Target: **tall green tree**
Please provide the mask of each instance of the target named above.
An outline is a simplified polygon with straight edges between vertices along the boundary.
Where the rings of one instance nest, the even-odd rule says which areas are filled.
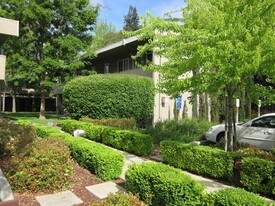
[[[131,5],[130,5],[128,13],[125,17],[124,15],[124,25],[123,30],[128,31],[135,31],[139,29],[140,29],[140,23],[139,16],[138,16],[136,7],[135,7]]]
[[[232,133],[234,102],[234,97],[238,96],[242,88],[247,88],[256,100],[261,94],[256,91],[255,84],[251,84],[251,78],[255,75],[260,73],[266,75],[270,81],[274,81],[275,77],[274,73],[275,35],[274,31],[275,25],[275,2],[267,0],[260,1],[256,0],[189,0],[187,7],[182,10],[182,19],[165,18],[165,19],[154,17],[149,13],[142,23],[146,26],[134,33],[140,39],[145,39],[149,40],[147,44],[140,48],[136,57],[140,56],[149,50],[153,50],[154,53],[167,59],[163,65],[158,65],[150,64],[145,68],[154,71],[159,71],[162,75],[162,81],[160,84],[164,92],[175,95],[180,92],[187,91],[197,94],[205,92],[215,96],[224,95],[227,103],[226,107],[227,113],[226,119],[229,127],[228,134],[231,140],[231,149],[233,140]],[[192,75],[193,68],[197,71],[197,75]],[[265,88],[261,87],[261,91],[266,91]]]
[[[116,27],[111,23],[106,20],[104,20],[98,22],[95,28],[95,42],[94,46],[97,48],[101,48],[110,44],[114,43],[123,39],[124,37],[122,31],[117,31]]]
[[[7,71],[13,70],[16,74],[20,73],[25,81],[32,84],[41,95],[40,118],[45,118],[45,98],[52,85],[57,82],[64,82],[69,77],[75,74],[78,69],[82,67],[84,63],[80,59],[80,55],[89,53],[92,40],[92,33],[98,14],[98,6],[91,7],[88,0],[1,0],[0,5],[0,15],[6,17],[20,21],[20,36],[17,40],[11,39],[7,42],[6,51],[8,58],[15,59],[15,55],[21,57],[12,64],[7,65]]]

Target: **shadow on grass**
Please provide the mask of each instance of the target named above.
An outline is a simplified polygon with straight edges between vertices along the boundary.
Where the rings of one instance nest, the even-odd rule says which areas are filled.
[[[45,116],[46,116],[46,119],[39,119],[39,112],[18,112],[14,113],[10,112],[6,112],[1,114],[3,117],[8,118],[15,121],[22,120],[29,120],[30,122],[44,124],[46,125],[47,124],[50,122],[59,123],[57,122],[61,121],[61,118],[64,119],[64,117],[59,115],[57,115],[53,112],[47,112]]]

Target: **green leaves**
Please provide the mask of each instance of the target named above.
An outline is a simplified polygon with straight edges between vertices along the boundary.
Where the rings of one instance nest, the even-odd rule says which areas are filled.
[[[67,83],[64,89],[64,105],[72,118],[79,118],[83,116],[87,116],[94,119],[111,118],[134,118],[140,125],[150,120],[153,110],[154,86],[152,80],[148,78],[135,75],[124,75],[121,74],[117,75],[95,75],[84,77],[79,77]]]
[[[269,55],[275,51],[274,41],[274,28],[275,4],[269,1],[251,1],[247,0],[243,1],[232,0],[206,0],[202,1],[196,0],[189,0],[186,8],[183,9],[182,19],[178,20],[164,19],[154,17],[149,13],[144,20],[144,27],[133,33],[140,39],[150,39],[146,45],[139,47],[139,53],[135,56],[140,56],[149,50],[153,49],[155,54],[159,55],[168,62],[161,65],[150,65],[144,68],[162,73],[163,81],[160,85],[165,92],[173,95],[181,91],[189,91],[197,93],[207,92],[215,95],[219,94],[229,85],[235,91],[246,87],[246,79],[256,74],[274,70],[274,58]],[[197,74],[193,73],[193,69],[197,69]],[[266,44],[268,40],[271,44]],[[263,66],[268,64],[268,68]]]
[[[7,81],[10,87],[19,88],[23,85],[29,87],[34,88],[39,91],[44,92],[45,86],[49,93],[52,86],[57,80],[62,83],[69,77],[76,75],[78,70],[85,64],[80,60],[79,56],[87,51],[93,53],[90,48],[92,43],[92,32],[98,13],[98,7],[93,7],[89,5],[89,0],[70,0],[66,1],[54,0],[45,0],[41,1],[31,0],[27,1],[21,0],[4,0],[0,2],[1,11],[1,16],[13,19],[19,20],[20,24],[20,36],[16,38],[10,38],[6,43],[4,49],[8,59],[7,66]]]

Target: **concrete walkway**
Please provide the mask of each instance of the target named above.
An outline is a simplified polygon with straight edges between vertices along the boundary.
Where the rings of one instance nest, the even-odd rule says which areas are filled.
[[[79,198],[71,191],[65,191],[57,193],[40,196],[37,196],[36,199],[41,206],[71,206],[77,204],[83,203],[83,201]],[[86,187],[87,190],[96,196],[100,199],[106,198],[110,193],[115,193],[119,191],[125,192],[124,188],[121,187],[115,183],[111,181],[93,185]],[[126,152],[120,151],[125,157],[125,164],[122,173],[119,177],[125,180],[125,173],[130,165],[134,163],[140,164],[140,163],[148,161],[162,161],[162,158],[159,156],[153,156],[150,160],[130,154]],[[196,175],[183,171],[187,174],[193,178],[199,181],[206,186],[205,191],[208,193],[217,190],[230,187],[219,182]],[[8,196],[13,198],[13,196],[6,195]],[[2,189],[1,185],[0,186]]]
[[[52,206],[56,205],[63,206],[69,206],[83,202],[78,198],[73,193],[69,191],[48,195],[40,196],[36,197],[37,201],[39,202],[41,206]],[[110,193],[115,193],[119,191],[123,192],[126,190],[115,183],[111,181],[93,185],[86,187],[86,189],[100,199],[106,198]],[[140,157],[121,151],[121,152],[125,157],[125,164],[122,173],[119,177],[125,180],[125,173],[130,165],[134,163],[140,164],[140,163],[154,160],[158,161],[162,160],[160,156],[154,157],[151,160]],[[217,182],[189,173],[185,172],[201,182],[206,185],[206,192],[210,192],[227,187],[227,186]]]
[[[4,175],[1,169],[0,170],[0,202],[3,201],[13,200],[14,198],[10,185]]]

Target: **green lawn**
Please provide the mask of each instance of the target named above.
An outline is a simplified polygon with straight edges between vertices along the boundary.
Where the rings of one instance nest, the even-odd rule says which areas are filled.
[[[34,123],[38,123],[46,125],[50,123],[48,122],[52,122],[56,124],[60,122],[62,118],[54,113],[46,113],[46,119],[39,119],[39,112],[18,112],[14,113],[10,112],[6,112],[1,114],[3,115],[3,116],[16,121],[19,120],[28,120]]]

